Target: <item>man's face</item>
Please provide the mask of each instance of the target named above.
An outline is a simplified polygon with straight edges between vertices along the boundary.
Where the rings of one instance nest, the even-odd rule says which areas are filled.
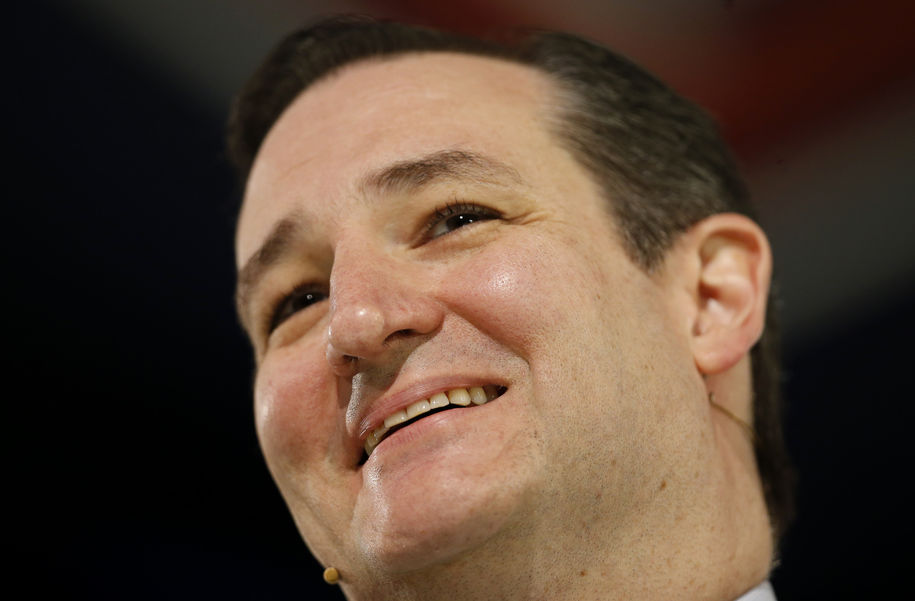
[[[656,514],[689,498],[690,485],[668,486],[704,460],[702,407],[686,399],[702,385],[691,363],[684,321],[673,316],[666,277],[646,274],[627,259],[598,188],[548,130],[555,108],[554,90],[546,76],[525,67],[486,58],[438,53],[354,64],[314,85],[293,103],[271,130],[254,164],[239,225],[237,255],[242,271],[243,318],[255,344],[258,366],[255,391],[257,432],[270,469],[305,539],[321,561],[353,570],[371,565],[395,572],[420,569],[475,553],[506,558],[506,549],[557,548],[564,539],[596,537],[623,544],[664,523]],[[444,391],[482,387],[491,400],[429,413],[386,435],[364,462],[364,442],[390,415]]]

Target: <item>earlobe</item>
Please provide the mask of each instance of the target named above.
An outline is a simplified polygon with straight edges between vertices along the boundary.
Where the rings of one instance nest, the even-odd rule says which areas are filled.
[[[760,337],[764,326],[772,263],[770,247],[765,235],[756,223],[746,217],[735,214],[718,214],[697,223],[689,232],[689,251],[697,254],[699,269],[694,284],[694,297],[697,303],[692,334],[692,349],[697,368],[704,374],[715,374],[727,370],[745,356]]]

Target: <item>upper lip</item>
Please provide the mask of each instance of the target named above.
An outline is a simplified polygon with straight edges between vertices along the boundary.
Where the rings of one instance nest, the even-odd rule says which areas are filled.
[[[457,388],[466,388],[489,385],[506,386],[499,379],[491,377],[450,375],[445,377],[426,379],[419,383],[408,386],[390,394],[384,395],[373,401],[365,404],[358,413],[356,432],[359,446],[363,445],[368,435],[383,424],[386,417],[422,399],[427,399],[434,394]]]

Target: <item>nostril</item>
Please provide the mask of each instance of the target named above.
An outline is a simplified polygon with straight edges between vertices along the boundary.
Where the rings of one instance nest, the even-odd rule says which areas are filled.
[[[327,360],[335,374],[341,376],[347,376],[351,375],[355,368],[358,357],[348,354],[342,352],[332,344],[328,344],[326,350],[325,355]]]
[[[389,335],[385,340],[385,344],[395,341],[399,339],[408,338],[418,333],[414,330],[410,329],[402,329],[394,332]]]

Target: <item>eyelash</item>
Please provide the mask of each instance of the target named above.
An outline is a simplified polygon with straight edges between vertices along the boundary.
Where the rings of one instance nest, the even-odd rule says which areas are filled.
[[[327,294],[312,284],[300,284],[294,288],[291,292],[283,296],[270,315],[267,332],[271,333],[285,321],[301,310],[306,309],[312,305],[327,298]],[[293,304],[300,300],[305,302],[305,304],[297,308]]]
[[[434,239],[451,232],[478,221],[495,219],[499,217],[499,213],[491,209],[469,202],[452,202],[436,209],[430,217],[424,229],[426,239]],[[436,235],[432,235],[437,226],[454,217],[460,217],[462,216],[471,216],[472,220],[461,224],[449,230]]]
[[[427,221],[423,231],[425,239],[434,239],[476,222],[481,221],[495,219],[500,216],[498,212],[470,202],[452,202],[436,209]],[[269,335],[284,322],[301,310],[306,308],[327,298],[327,294],[312,284],[300,284],[289,293],[283,296],[270,315],[267,325],[267,331]],[[433,236],[435,229],[441,224],[446,223],[450,218],[467,216],[472,219],[459,224],[451,229]],[[301,300],[305,302],[298,308],[293,304]]]

